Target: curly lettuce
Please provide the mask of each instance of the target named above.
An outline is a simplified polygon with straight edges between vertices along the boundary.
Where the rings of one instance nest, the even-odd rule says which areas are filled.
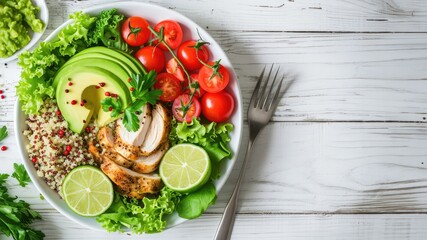
[[[130,53],[130,49],[128,44],[122,39],[120,32],[121,27],[120,22],[124,19],[124,15],[118,13],[117,9],[103,10],[98,17],[95,23],[90,30],[88,37],[87,44],[90,46],[96,46],[102,44],[107,47],[124,51]]]
[[[26,51],[20,55],[18,64],[22,67],[21,79],[16,89],[16,93],[21,103],[21,109],[27,114],[36,114],[42,106],[45,98],[54,96],[54,89],[51,85],[56,72],[71,56],[87,47],[85,42],[87,38],[88,30],[97,18],[80,12],[76,12],[69,17],[75,21],[64,28],[53,41],[40,43],[38,47],[32,52]]]
[[[172,214],[175,210],[180,199],[181,194],[164,187],[160,192],[160,195],[156,198],[151,199],[146,197],[142,200],[133,199],[121,196],[122,195],[116,193],[114,202],[106,212],[97,217],[97,221],[101,223],[102,227],[111,233],[116,231],[123,232],[127,228],[133,232],[138,234],[145,233],[153,233],[160,232],[165,229],[166,225],[165,216]]]

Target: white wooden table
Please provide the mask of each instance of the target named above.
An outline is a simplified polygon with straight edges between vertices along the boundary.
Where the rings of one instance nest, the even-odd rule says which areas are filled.
[[[284,96],[271,124],[261,133],[249,164],[240,199],[240,204],[232,239],[427,239],[427,0],[257,0],[252,1],[208,0],[178,1],[155,0],[150,2],[173,9],[192,18],[216,38],[231,59],[239,78],[246,108],[258,75],[265,64],[276,63],[295,77],[294,83]],[[33,226],[45,232],[48,239],[212,239],[227,200],[235,182],[241,162],[237,162],[233,173],[220,195],[216,205],[200,218],[183,224],[159,234],[144,236],[97,232],[85,228],[65,218],[39,197],[37,190],[31,185],[23,189],[11,180],[11,192],[32,204],[33,208],[39,211],[44,219]],[[6,98],[0,101],[0,125],[7,125],[11,135],[4,142],[10,149],[0,153],[0,171],[12,173],[12,162],[19,162],[12,124],[13,120],[14,88],[19,78],[19,67],[14,62],[0,66],[0,89],[6,89]],[[68,1],[48,0],[50,22],[45,37],[65,20],[69,13],[97,3],[93,1]],[[248,136],[246,127],[242,149],[246,147]]]

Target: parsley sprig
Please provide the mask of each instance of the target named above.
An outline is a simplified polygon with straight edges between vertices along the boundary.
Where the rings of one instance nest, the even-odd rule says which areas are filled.
[[[4,126],[0,128],[0,142],[5,139],[8,135],[8,131],[6,126]]]
[[[16,179],[19,183],[20,186],[25,187],[31,180],[24,166],[25,165],[14,163],[14,170],[15,170],[12,175],[12,177]]]
[[[118,96],[105,98],[101,102],[102,109],[107,112],[110,111],[111,113],[111,117],[117,117],[123,113],[123,124],[128,131],[132,131],[134,132],[138,130],[140,125],[140,121],[137,115],[141,113],[140,111],[145,104],[149,103],[153,105],[157,102],[159,98],[162,93],[162,91],[158,89],[152,89],[156,81],[156,72],[151,70],[148,74],[144,75],[136,74],[132,74],[129,82],[131,86],[132,98],[132,102],[130,105],[123,109],[122,103]]]
[[[41,219],[41,216],[35,211],[31,209],[29,204],[22,200],[17,200],[17,197],[13,197],[9,195],[8,190],[6,186],[6,181],[9,176],[8,174],[0,174],[0,232],[4,233],[7,236],[12,236],[15,240],[22,239],[32,239],[36,240],[43,239],[45,235],[41,231],[30,228],[30,224],[36,219]]]

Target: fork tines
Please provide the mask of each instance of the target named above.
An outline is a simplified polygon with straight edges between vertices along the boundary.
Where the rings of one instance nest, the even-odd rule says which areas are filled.
[[[272,106],[274,107],[278,105],[279,99],[278,99],[281,88],[285,75],[283,74],[275,92],[274,96],[271,96],[272,91],[276,84],[276,80],[279,74],[280,66],[278,66],[276,70],[274,76],[273,81],[271,84],[266,95],[267,86],[268,87],[272,72],[273,72],[274,64],[272,64],[269,71],[264,84],[263,84],[261,92],[259,94],[260,87],[263,80],[266,67],[264,67],[256,85],[255,90],[252,96],[250,105],[255,108],[263,109],[267,112]]]

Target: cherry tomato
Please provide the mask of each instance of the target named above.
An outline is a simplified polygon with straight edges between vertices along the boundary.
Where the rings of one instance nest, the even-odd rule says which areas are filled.
[[[156,82],[154,85],[154,89],[159,89],[163,91],[161,97],[160,95],[160,100],[167,102],[171,102],[181,94],[181,84],[179,80],[174,76],[172,74],[166,73],[162,73],[158,75],[157,74]]]
[[[201,108],[200,103],[197,98],[193,97],[191,105],[189,105],[190,97],[188,94],[183,94],[176,98],[173,103],[172,107],[172,111],[174,116],[179,122],[183,122],[184,120],[188,123],[191,123],[192,119],[200,116]],[[187,108],[187,110],[185,116],[184,115],[184,109]]]
[[[170,48],[175,49],[181,44],[183,36],[183,32],[179,23],[175,21],[171,20],[164,20],[155,25],[154,30],[158,33],[163,26],[163,33],[165,42],[169,45]],[[161,49],[166,50],[168,50],[167,49],[162,42],[160,45],[158,45]],[[159,43],[156,39],[155,44]]]
[[[144,18],[134,16],[127,19],[126,19],[122,26],[121,33],[123,38],[126,42],[128,44],[132,46],[137,47],[142,45],[147,42],[151,34],[150,35],[150,31],[148,28],[149,24],[148,23]]]
[[[234,110],[234,100],[231,94],[225,91],[223,91],[216,93],[208,93],[204,94],[201,101],[202,108],[202,112],[206,119],[215,122],[223,122],[230,118]]]
[[[154,70],[158,73],[162,71],[164,69],[165,61],[165,56],[163,52],[163,51],[158,48],[152,46],[148,46],[138,50],[135,55],[135,56],[144,66],[147,70],[148,71]]]
[[[183,81],[186,79],[185,74],[182,68],[174,58],[171,58],[166,65],[166,71],[171,74],[172,74],[181,81]]]
[[[199,86],[198,90],[194,89],[196,88],[190,85],[189,87],[188,85],[188,81],[184,81],[184,87],[185,91],[187,94],[191,94],[192,92],[197,91],[194,95],[195,97],[199,98],[204,95],[206,91],[201,88],[198,82],[198,74],[191,74],[190,76],[191,80],[191,84],[198,84]]]
[[[199,83],[201,87],[202,88],[207,92],[209,92],[214,93],[219,92],[226,88],[229,82],[229,73],[227,69],[220,64],[215,65],[214,61],[207,64],[212,67],[204,66],[202,67],[199,72]],[[214,68],[217,68],[216,73],[214,72]]]
[[[197,42],[193,40],[183,42],[177,51],[177,55],[178,59],[182,62],[187,71],[191,71],[196,70],[202,67],[202,63],[198,60],[200,59],[203,62],[207,62],[209,59],[209,51],[206,45],[201,46],[197,51],[195,47],[193,46],[196,46]]]

